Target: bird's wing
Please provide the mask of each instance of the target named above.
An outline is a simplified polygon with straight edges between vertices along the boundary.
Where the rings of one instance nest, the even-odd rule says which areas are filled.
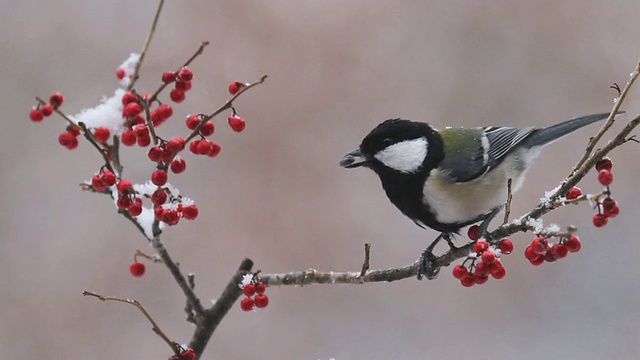
[[[499,165],[515,146],[530,135],[537,128],[531,127],[522,129],[506,127],[486,127],[480,128],[456,129],[450,132],[448,128],[439,132],[444,140],[446,155],[439,168],[451,182],[465,182],[473,180],[481,176],[491,169]],[[447,148],[447,144],[457,144],[457,148]],[[465,142],[465,146],[459,147],[460,142]]]
[[[487,163],[488,169],[494,168],[502,162],[506,155],[510,153],[512,149],[530,135],[530,134],[537,129],[533,127],[522,128],[500,127],[484,127],[483,130],[489,144],[489,148],[487,154]]]

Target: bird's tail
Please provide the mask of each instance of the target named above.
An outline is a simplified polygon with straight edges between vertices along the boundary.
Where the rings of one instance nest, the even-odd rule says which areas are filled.
[[[585,126],[598,121],[608,118],[610,113],[600,113],[579,117],[554,125],[534,131],[525,141],[529,147],[542,146],[550,143],[564,136]],[[625,111],[620,111],[615,114],[621,114]]]

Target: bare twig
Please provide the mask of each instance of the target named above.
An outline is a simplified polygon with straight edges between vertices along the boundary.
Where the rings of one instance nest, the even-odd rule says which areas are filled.
[[[84,291],[83,294],[85,296],[90,296],[95,297],[102,301],[113,301],[126,303],[134,306],[140,310],[152,325],[152,330],[166,342],[172,349],[174,353],[179,354],[181,350],[181,346],[177,343],[168,338],[168,336],[163,332],[155,321],[147,311],[138,300],[133,300],[121,298],[110,296],[105,296],[98,294],[94,292]]]
[[[157,26],[164,2],[164,0],[160,0],[152,25],[145,41],[142,48],[139,60],[136,64],[132,78],[127,88],[130,91],[134,86],[139,77],[139,71],[149,47]]]
[[[79,122],[78,125],[82,130],[82,132],[85,138],[97,149],[104,159],[105,165],[109,170],[115,174],[119,174],[114,171],[113,167],[111,166],[111,162],[109,158],[109,152],[100,145],[95,139],[92,133],[88,130],[86,126],[83,122]]]
[[[511,209],[510,210],[512,199],[512,180],[510,177],[507,182],[507,191],[508,189],[507,199],[505,207],[505,211],[503,223],[507,223],[510,215]]]
[[[365,243],[365,255],[364,260],[361,271],[359,276],[363,278],[368,270],[369,270],[370,266],[370,252],[371,244],[369,243]]]

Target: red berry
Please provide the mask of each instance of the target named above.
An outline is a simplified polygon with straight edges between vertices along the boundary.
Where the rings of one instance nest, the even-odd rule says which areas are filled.
[[[193,349],[189,348],[188,349],[182,352],[181,353],[180,355],[182,360],[195,360],[196,358],[196,353]]]
[[[165,148],[162,154],[161,159],[163,162],[168,163],[172,160],[175,155],[174,153]]]
[[[489,248],[489,244],[486,240],[482,239],[479,239],[474,245],[474,251],[479,254],[483,253],[483,252]]]
[[[186,162],[183,158],[179,157],[178,157],[171,162],[170,167],[172,172],[176,174],[182,173],[186,168]]]
[[[208,154],[206,154],[210,157],[214,157],[218,155],[220,153],[221,149],[220,145],[215,142],[210,142],[210,150]]]
[[[143,276],[146,270],[145,264],[141,262],[135,261],[137,262],[133,262],[130,266],[130,270],[131,274],[135,277],[139,277]]]
[[[566,245],[562,244],[553,244],[550,251],[556,259],[561,259],[566,257],[568,253],[568,249]]]
[[[473,277],[475,283],[480,285],[485,283],[487,282],[489,278],[488,275],[484,275],[474,274]]]
[[[165,190],[161,188],[159,188],[154,191],[151,196],[151,200],[153,204],[157,205],[161,205],[165,203],[167,199],[167,194]]]
[[[241,88],[245,86],[245,84],[237,81],[234,81],[230,83],[228,87],[228,90],[231,95],[236,95]]]
[[[196,149],[198,154],[207,155],[211,150],[211,142],[207,140],[201,140],[197,145],[197,149]]]
[[[200,133],[204,136],[209,136],[213,134],[215,130],[215,125],[210,121],[206,121],[200,129]]]
[[[60,132],[58,139],[59,143],[64,146],[67,147],[72,144],[73,144],[74,140],[77,144],[77,139],[71,132],[65,131],[61,133]]]
[[[172,71],[165,71],[162,76],[162,82],[166,84],[168,84],[174,81],[175,81],[175,73]]]
[[[570,235],[572,236],[563,243],[567,246],[568,251],[573,253],[578,252],[581,248],[581,243],[576,235]]]
[[[137,143],[139,146],[144,147],[149,146],[151,143],[151,139],[149,135],[145,135],[147,136],[141,136],[137,137]]]
[[[539,256],[534,250],[532,246],[530,245],[525,248],[525,253],[524,251],[525,258],[526,258],[531,261],[537,259]]]
[[[581,189],[577,187],[573,186],[568,192],[566,196],[566,199],[571,200],[577,198],[582,195]]]
[[[598,180],[602,185],[606,186],[610,185],[613,181],[613,177],[611,172],[608,170],[601,170],[598,174]]]
[[[141,113],[143,109],[141,105],[136,102],[128,102],[130,103],[126,104],[123,110],[123,115],[126,117],[135,117]]]
[[[246,296],[250,296],[249,297],[254,295],[256,289],[254,284],[248,283],[250,284],[245,284],[243,287],[243,292]]]
[[[167,150],[175,154],[183,150],[185,146],[185,140],[181,137],[177,136],[170,139],[166,146]]]
[[[169,209],[165,209],[162,211],[162,215],[160,220],[166,223],[167,225],[172,226],[178,224],[180,218],[179,215],[176,210]]]
[[[266,287],[264,283],[260,281],[256,283],[256,293],[258,294],[262,294],[266,291]]]
[[[122,100],[122,104],[125,105],[126,105],[133,102],[137,102],[138,100],[138,98],[134,94],[130,92],[127,92],[123,95]]]
[[[488,264],[488,269],[487,267],[488,272],[492,274],[499,270],[499,268],[503,267],[503,266],[499,259],[495,259],[493,262],[489,263]]]
[[[535,253],[539,255],[543,255],[547,252],[548,248],[548,242],[544,237],[540,236],[537,236],[532,242],[530,246]]]
[[[152,124],[157,127],[158,126],[159,126],[166,121],[166,120],[158,110],[158,109],[151,111],[150,113]]]
[[[202,140],[196,139],[197,140],[192,140],[189,145],[189,149],[192,153],[197,155],[199,154],[198,149],[198,147],[200,143]]]
[[[119,208],[125,209],[127,208],[133,204],[133,202],[130,197],[130,196],[122,194],[118,197],[117,202],[118,209]]]
[[[142,201],[140,198],[136,198],[135,202],[127,208],[131,216],[137,216],[141,214],[142,212]]]
[[[49,103],[56,109],[62,105],[64,100],[64,96],[60,93],[55,93],[51,95],[49,99]]]
[[[149,137],[149,131],[148,127],[144,124],[139,124],[134,127],[133,130],[138,138],[143,137]]]
[[[266,308],[269,303],[269,299],[267,295],[263,294],[260,294],[255,296],[255,306],[258,308]]]
[[[605,157],[597,162],[595,166],[597,171],[599,172],[603,170],[608,170],[609,172],[612,168],[612,161],[608,158]]]
[[[478,225],[474,225],[470,227],[469,228],[467,234],[470,239],[473,240],[477,240],[478,238],[479,227]]]
[[[502,253],[506,255],[507,255],[513,252],[514,247],[513,243],[507,238],[500,240],[500,243],[499,241],[498,246]]]
[[[551,251],[549,251],[543,255],[544,261],[551,262],[553,262],[557,260],[557,258],[553,252]]]
[[[603,205],[604,215],[609,218],[611,218],[616,217],[619,213],[620,210],[615,200],[611,198],[607,198],[603,200],[602,205]]]
[[[531,260],[530,261],[531,264],[535,266],[537,266],[541,265],[544,261],[544,256],[539,256],[538,258]]]
[[[162,170],[156,170],[152,173],[151,180],[153,184],[160,186],[165,185],[168,179],[168,175],[166,171]]]
[[[117,188],[119,193],[125,193],[134,186],[132,184],[128,179],[121,179],[119,183],[117,184]]]
[[[96,129],[95,129],[93,134],[96,140],[101,143],[104,143],[109,139],[110,135],[110,131],[108,128],[104,127],[100,127]]]
[[[161,220],[165,209],[162,206],[158,206],[154,208],[154,214],[157,219]]]
[[[182,215],[185,219],[190,220],[197,218],[199,211],[196,205],[194,204],[182,208]]]
[[[496,271],[491,273],[491,276],[498,280],[504,278],[506,275],[506,270],[504,266],[500,266]]]
[[[49,116],[53,113],[54,109],[52,105],[50,104],[46,104],[42,106],[41,105],[40,111],[44,117],[48,117]]]
[[[486,251],[484,252],[483,252],[481,257],[483,262],[488,264],[493,262],[496,258],[494,253],[490,251]]]
[[[242,299],[240,303],[241,309],[244,311],[249,311],[253,310],[255,303],[253,299],[248,297],[246,297]]]
[[[122,68],[118,68],[116,72],[116,75],[119,80],[122,80],[124,78],[125,74],[125,70]]]
[[[473,275],[469,274],[465,275],[460,281],[462,285],[466,287],[470,287],[474,285],[475,284],[475,280]]]
[[[179,81],[187,82],[192,80],[193,78],[193,72],[189,69],[186,67],[182,67],[178,72],[177,77]]]
[[[92,181],[91,181],[93,189],[96,191],[101,191],[105,190],[108,186],[104,183],[103,179],[97,174],[92,177]]]
[[[466,274],[467,276],[468,271],[466,267],[460,264],[461,265],[456,265],[453,269],[453,274],[454,278],[461,280]]]
[[[44,116],[40,110],[34,107],[34,108],[31,109],[29,116],[31,120],[35,122],[39,122],[43,120],[44,118]]]
[[[65,130],[71,133],[75,136],[78,137],[80,134],[80,128],[72,125],[68,125]]]
[[[158,146],[154,146],[149,149],[148,153],[148,157],[151,161],[156,162],[160,161],[161,157],[164,152],[164,150]]]
[[[146,124],[146,119],[140,115],[138,115],[130,120],[129,125],[132,128],[136,126],[137,125],[142,124],[142,125]]]
[[[594,226],[599,227],[597,228],[604,227],[607,223],[608,221],[606,216],[603,214],[595,214],[593,218],[593,222]]]
[[[157,109],[157,110],[161,116],[165,119],[166,119],[172,116],[173,112],[171,105],[167,104],[161,104]]]
[[[103,171],[102,169],[102,180],[106,185],[111,186],[115,184],[117,180],[115,174],[108,169],[104,169]]]
[[[176,81],[175,85],[175,89],[184,92],[186,92],[190,90],[192,86],[192,83],[189,81]]]
[[[186,125],[190,130],[194,130],[197,127],[201,120],[199,119],[198,115],[193,114],[189,114],[187,117],[186,121]]]
[[[184,92],[179,90],[175,88],[170,91],[170,99],[176,103],[180,103],[184,101],[186,97],[185,93]]]
[[[246,125],[246,123],[244,119],[243,118],[236,115],[235,115],[228,117],[228,123],[232,129],[236,132],[240,132],[244,130]]]
[[[485,276],[489,274],[489,267],[487,263],[481,262],[479,262],[475,264],[475,268],[474,275]]]

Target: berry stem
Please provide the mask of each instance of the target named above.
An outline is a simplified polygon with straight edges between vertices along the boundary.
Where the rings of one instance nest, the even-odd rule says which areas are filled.
[[[180,345],[176,342],[169,339],[167,335],[163,332],[155,321],[139,301],[111,296],[105,296],[98,294],[94,292],[87,291],[83,291],[83,296],[90,296],[95,297],[102,301],[112,301],[121,302],[132,305],[139,309],[144,315],[152,325],[152,330],[166,342],[171,348],[174,352],[179,354],[182,349]]]

